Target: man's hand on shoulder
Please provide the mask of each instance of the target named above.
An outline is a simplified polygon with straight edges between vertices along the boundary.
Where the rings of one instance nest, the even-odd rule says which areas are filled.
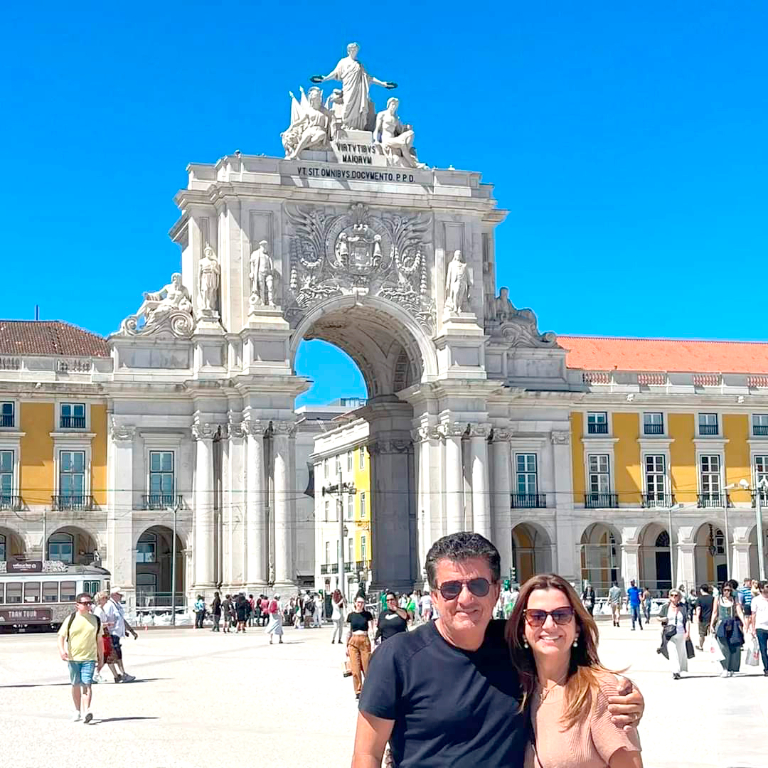
[[[617,694],[608,698],[609,705],[608,710],[612,717],[612,722],[618,727],[622,727],[626,730],[637,726],[643,715],[645,703],[642,693],[633,685],[632,681],[624,677],[619,677],[619,682]]]

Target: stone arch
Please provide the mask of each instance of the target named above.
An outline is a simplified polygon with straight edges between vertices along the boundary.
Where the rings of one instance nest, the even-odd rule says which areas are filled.
[[[85,527],[70,525],[62,525],[48,533],[45,544],[45,559],[52,560],[61,560],[66,563],[77,565],[89,565],[93,563],[94,554],[98,547],[96,531],[89,531]]]
[[[760,571],[759,566],[757,542],[757,525],[753,524],[749,530],[747,539],[749,544],[749,572],[741,576],[746,577],[759,578]],[[768,573],[768,521],[764,516],[763,523],[763,535],[764,557],[765,561],[764,568],[765,572]]]
[[[537,573],[544,573],[552,571],[552,541],[548,532],[540,524],[524,521],[515,524],[510,531],[512,551],[512,563],[515,570],[515,577],[518,583],[522,584]]]
[[[669,532],[667,527],[657,522],[650,522],[642,529],[638,538],[638,574],[641,585],[654,593],[666,593],[672,586],[672,565]]]
[[[136,537],[134,544],[134,572],[136,592],[136,608],[167,609],[171,606],[173,542],[173,532],[170,527],[160,524],[143,527]],[[183,605],[186,581],[186,567],[185,560],[186,554],[182,538],[177,531],[176,538],[176,583],[175,588],[177,605]]]
[[[583,582],[590,581],[598,596],[606,595],[613,581],[619,582],[621,577],[621,534],[617,528],[609,523],[600,521],[591,523],[583,531],[580,538],[581,576]]]
[[[699,524],[693,537],[694,545],[694,566],[695,580],[697,584],[708,583],[718,583],[729,577],[727,573],[727,558],[726,549],[729,545],[725,538],[723,522],[715,520],[706,520]]]
[[[7,561],[11,561],[15,559],[24,559],[26,556],[26,543],[23,535],[10,526],[3,524],[0,528],[0,562]]]

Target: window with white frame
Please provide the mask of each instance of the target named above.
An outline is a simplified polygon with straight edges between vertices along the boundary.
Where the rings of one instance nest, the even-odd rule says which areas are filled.
[[[347,469],[348,473],[353,471],[353,452],[348,450],[347,455]]]
[[[361,445],[359,449],[358,465],[359,469],[364,471],[365,467],[365,448]]]
[[[149,458],[149,496],[150,508],[155,509],[173,506],[175,502],[174,495],[175,479],[174,468],[174,451],[150,451]]]
[[[589,493],[594,494],[605,494],[610,493],[611,484],[610,481],[610,458],[608,454],[590,454],[588,457],[588,485]]]
[[[366,508],[366,492],[360,492],[360,518],[365,518],[367,513]]]
[[[14,402],[0,402],[0,427],[9,428],[13,428],[15,425],[15,406]]]
[[[326,499],[324,502],[324,519],[326,522],[330,520],[330,501]]]
[[[346,519],[350,520],[354,519],[354,494],[348,493],[346,501]]]
[[[6,536],[0,533],[0,562],[6,561],[7,554],[6,543]]]
[[[354,562],[354,540],[351,536],[347,541],[347,562],[351,563]]]
[[[331,478],[331,466],[329,458],[325,458],[323,462],[324,472],[324,476],[327,481]]]
[[[341,466],[342,468],[341,460],[341,456],[342,455],[338,454],[335,457],[335,476],[338,477],[338,476],[341,472]]]
[[[719,502],[721,491],[721,457],[718,455],[700,455],[700,477],[701,491],[705,501]]]
[[[365,535],[361,535],[360,544],[361,560],[363,563],[367,562],[367,539]]]
[[[60,428],[67,429],[84,429],[86,425],[85,403],[62,403],[60,407]]]
[[[607,412],[587,412],[587,430],[588,434],[608,434],[608,417]]]
[[[768,500],[768,490],[763,490],[762,486],[764,482],[768,482],[768,455],[755,455],[754,460],[754,473],[755,487],[761,491],[761,501],[764,505]]]
[[[768,413],[764,414],[753,414],[753,436],[768,436]]]
[[[14,487],[14,450],[2,450],[0,453],[0,509],[7,508],[12,502]]]
[[[59,455],[60,459],[59,466],[59,494],[64,504],[68,502],[76,505],[84,503],[84,496],[86,487],[85,478],[85,451],[62,450]]]
[[[136,559],[136,563],[157,563],[157,535],[151,532],[145,532],[139,539],[137,544]]]
[[[56,533],[48,539],[48,559],[62,562],[68,564],[73,564],[74,542],[74,538],[71,534],[63,533]]]
[[[643,414],[643,435],[663,435],[664,433],[663,413],[659,412],[647,412]]]
[[[326,540],[325,545],[325,561],[324,559],[325,564],[331,564],[331,542]]]
[[[536,494],[538,486],[537,479],[537,457],[535,453],[518,453],[516,456],[516,484],[517,494],[528,496]]]
[[[664,505],[666,497],[665,495],[666,483],[666,457],[663,455],[646,455],[644,463],[645,471],[645,483],[648,505]]]
[[[704,436],[709,436],[718,435],[718,415],[715,413],[701,413],[698,415],[699,435]]]

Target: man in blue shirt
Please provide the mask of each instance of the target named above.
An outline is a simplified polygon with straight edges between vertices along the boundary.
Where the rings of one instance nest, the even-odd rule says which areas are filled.
[[[641,591],[636,585],[635,580],[631,580],[630,585],[627,591],[632,623],[632,631],[634,631],[636,620],[639,625],[640,630],[643,630],[641,615]]]

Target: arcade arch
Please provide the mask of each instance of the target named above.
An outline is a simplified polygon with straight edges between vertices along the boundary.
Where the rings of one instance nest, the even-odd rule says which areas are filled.
[[[621,535],[617,530],[608,524],[600,522],[596,522],[587,527],[582,534],[580,541],[581,569],[582,582],[589,581],[594,588],[597,596],[606,596],[613,581],[619,582],[621,575]]]
[[[655,522],[645,526],[638,537],[639,583],[654,594],[666,594],[672,586],[672,575],[669,532],[667,528]]]
[[[707,583],[712,584],[721,582],[728,578],[726,549],[727,545],[723,531],[719,523],[707,521],[698,527],[694,540],[694,557],[696,580],[697,584]]]
[[[134,562],[135,566],[136,606],[144,608],[171,607],[171,602],[173,563],[173,532],[169,527],[162,525],[153,525],[143,531],[136,541]],[[185,588],[185,580],[184,549],[181,538],[176,535],[176,578],[175,591],[177,595],[177,604],[182,605]]]
[[[97,547],[95,538],[87,531],[77,526],[64,526],[49,534],[46,543],[46,560],[57,560],[72,565],[88,565],[92,564]]]
[[[519,523],[511,529],[512,563],[515,570],[515,577],[518,583],[522,584],[535,574],[548,572],[552,571],[553,549],[551,540],[547,532],[538,525],[531,523]]]
[[[24,540],[21,536],[11,529],[6,527],[0,527],[0,563],[18,558],[23,558],[26,553],[26,549]]]
[[[749,573],[744,575],[754,578],[759,578],[760,571],[759,566],[757,542],[757,527],[755,524],[751,529],[748,537],[749,545]],[[763,526],[763,542],[765,565],[765,572],[768,573],[768,525],[764,521]]]

